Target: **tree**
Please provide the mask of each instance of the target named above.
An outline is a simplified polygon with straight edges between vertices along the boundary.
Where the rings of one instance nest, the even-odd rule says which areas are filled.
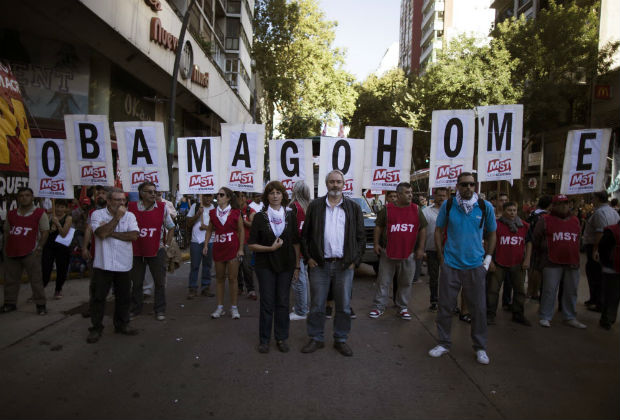
[[[332,111],[344,118],[353,113],[356,94],[352,86],[354,79],[352,75],[343,70],[344,52],[333,47],[335,22],[326,21],[315,0],[258,0],[256,5],[253,55],[256,61],[256,69],[264,86],[263,99],[266,110],[267,133],[271,136],[273,132],[273,118],[276,108],[283,118],[278,128],[287,138],[307,137],[318,134],[323,116]]]

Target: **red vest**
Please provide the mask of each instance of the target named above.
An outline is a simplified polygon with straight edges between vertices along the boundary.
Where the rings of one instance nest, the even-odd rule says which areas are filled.
[[[241,212],[244,221],[250,221],[250,218],[253,213],[256,213],[254,209],[250,208],[249,205]],[[250,233],[250,229],[249,228],[245,228],[245,224],[244,226],[245,240],[246,245],[248,242]]]
[[[297,211],[297,216],[296,214],[297,222],[297,226],[299,234],[300,236],[302,231],[305,218],[305,213],[303,209],[300,204],[296,201],[292,204],[296,207]]]
[[[410,206],[404,207],[399,207],[391,203],[386,206],[387,218],[387,222],[386,226],[387,232],[387,242],[386,253],[389,259],[407,259],[412,252],[416,243],[419,224],[418,206],[412,202]]]
[[[231,209],[224,225],[222,225],[217,215],[217,208],[216,208],[209,211],[210,223],[212,222],[214,239],[213,250],[213,261],[228,261],[235,258],[239,249],[238,222],[241,213],[239,209]]]
[[[6,246],[6,253],[8,257],[21,257],[31,254],[35,248],[39,229],[39,222],[45,210],[41,208],[36,208],[31,215],[25,217],[18,214],[16,209],[9,211],[7,217],[10,228]]]
[[[135,215],[139,229],[139,236],[137,240],[132,243],[134,256],[152,257],[156,256],[160,246],[162,227],[164,220],[164,215],[165,207],[164,203],[158,203],[156,207],[149,211],[142,211],[138,210],[137,202],[129,202],[128,209]]]
[[[523,221],[523,226],[513,233],[506,224],[498,220],[497,225],[497,242],[495,254],[495,261],[500,265],[506,267],[512,267],[521,264],[523,261],[525,250],[525,238],[529,228],[529,224]]]
[[[566,265],[578,265],[580,260],[579,255],[579,244],[580,224],[578,218],[574,216],[564,219],[549,214],[543,216],[545,221],[548,256],[549,261],[555,264]]]
[[[620,273],[620,224],[616,224],[605,227],[610,230],[614,236],[615,244],[613,252],[613,256],[614,270],[618,273]]]

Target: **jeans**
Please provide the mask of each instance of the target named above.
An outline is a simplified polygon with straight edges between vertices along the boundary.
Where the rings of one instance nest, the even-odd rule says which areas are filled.
[[[189,286],[190,289],[197,289],[198,275],[200,269],[200,265],[202,264],[201,279],[201,288],[208,288],[211,282],[212,251],[212,243],[208,243],[208,252],[205,257],[202,253],[204,246],[204,242],[202,243],[190,242],[190,263]]]
[[[576,318],[576,311],[577,291],[579,280],[579,269],[566,267],[545,267],[543,270],[543,284],[539,312],[540,319],[550,321],[553,317],[556,298],[558,294],[558,288],[561,282],[563,285],[563,292],[561,298],[561,305],[563,320],[568,321]]]
[[[135,314],[141,313],[143,304],[143,283],[147,265],[153,278],[155,286],[154,301],[154,313],[164,313],[166,309],[165,287],[166,285],[166,252],[164,248],[160,248],[156,256],[152,257],[148,257],[134,256],[133,261],[133,266],[130,272],[132,283],[132,295],[131,302],[132,306],[131,311]]]
[[[602,272],[602,268],[599,262],[594,261],[593,256],[593,245],[587,243],[586,248],[586,254],[587,260],[585,268],[589,289],[589,303],[594,304],[600,307],[601,305],[601,294]]]
[[[293,310],[297,315],[302,316],[306,316],[308,312],[308,274],[307,267],[304,263],[303,257],[300,260],[300,266],[299,277],[297,281],[293,281],[292,285],[294,296],[294,301]]]
[[[247,243],[244,243],[244,257],[242,261],[239,265],[238,282],[238,290],[243,291],[244,285],[248,293],[254,291],[255,291],[254,284],[254,278],[253,258],[251,257],[253,254],[249,249]]]
[[[349,333],[351,328],[350,307],[350,303],[354,271],[354,268],[342,267],[342,261],[334,261],[332,262],[327,262],[322,266],[317,266],[313,268],[309,268],[309,280],[311,295],[311,305],[310,312],[307,318],[307,332],[309,337],[314,340],[320,342],[324,342],[325,306],[330,287],[333,283],[333,291],[335,303],[335,310],[333,334],[335,342],[346,342]]]
[[[618,306],[620,302],[620,274],[603,272],[602,275],[602,291],[601,295],[602,305],[602,311],[600,321],[601,324],[613,324],[616,320],[618,310]]]
[[[505,267],[495,264],[496,270],[490,273],[491,275],[487,283],[487,318],[495,318],[499,299],[499,291],[503,283],[504,291],[507,287],[506,283],[508,278],[512,278],[512,287],[514,290],[514,296],[511,307],[513,314],[523,316],[524,312],[525,294],[524,280],[525,278],[525,272],[519,264],[512,267]]]
[[[427,259],[427,263],[429,279],[430,299],[430,304],[437,303],[438,297],[438,289],[439,267],[439,260],[438,255],[436,251],[426,251]]]
[[[272,325],[274,330],[274,336],[277,341],[287,340],[289,335],[289,302],[290,288],[293,272],[289,271],[278,273],[268,269],[262,268],[257,268],[256,272],[259,284],[260,300],[259,333],[259,339],[261,344],[268,344],[270,340]]]
[[[90,311],[92,330],[99,331],[103,330],[103,326],[102,322],[105,310],[106,300],[110,287],[113,283],[115,298],[115,308],[113,321],[115,328],[120,329],[126,327],[129,322],[129,312],[131,301],[131,282],[130,271],[126,272],[116,272],[94,268],[91,282]]]
[[[377,288],[373,304],[376,309],[383,312],[386,308],[389,300],[389,287],[393,280],[395,274],[397,274],[398,282],[398,287],[395,301],[400,310],[408,308],[408,303],[411,292],[412,280],[417,264],[412,253],[407,259],[401,260],[396,260],[388,258],[385,252],[381,252],[380,258],[379,271],[377,281]]]

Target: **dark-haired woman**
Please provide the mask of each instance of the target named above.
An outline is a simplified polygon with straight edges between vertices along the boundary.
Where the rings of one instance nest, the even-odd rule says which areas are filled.
[[[262,353],[268,353],[272,327],[278,348],[282,352],[289,352],[287,341],[289,333],[289,297],[292,278],[299,276],[299,239],[295,214],[285,207],[288,203],[288,194],[280,181],[271,181],[266,187],[262,197],[264,208],[254,216],[249,239],[249,249],[255,252],[255,271],[259,282],[260,302],[259,335],[259,344],[258,351]]]
[[[209,211],[210,222],[205,233],[205,246],[203,250],[203,255],[207,255],[209,242],[211,235],[215,235],[212,251],[213,259],[215,263],[217,288],[216,286],[217,309],[210,315],[214,319],[220,318],[225,312],[223,307],[226,276],[228,272],[231,307],[231,317],[238,320],[240,316],[237,306],[237,278],[240,259],[243,259],[243,251],[244,231],[243,222],[236,198],[229,188],[221,187],[217,195],[217,207]]]
[[[43,286],[46,287],[50,280],[54,262],[56,263],[56,279],[54,299],[62,299],[62,289],[67,277],[71,251],[69,244],[65,245],[61,243],[57,242],[58,237],[62,238],[66,238],[70,231],[72,226],[72,218],[67,212],[67,202],[64,200],[55,200],[54,208],[54,212],[50,219],[50,226],[49,235],[42,252],[42,270]],[[67,242],[71,242],[71,238],[67,238]]]

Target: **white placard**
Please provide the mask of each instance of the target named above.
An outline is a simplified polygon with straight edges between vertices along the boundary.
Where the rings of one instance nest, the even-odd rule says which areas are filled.
[[[220,186],[219,172],[221,139],[220,137],[188,137],[177,139],[178,149],[179,190],[181,194],[213,194],[217,192]]]
[[[270,139],[269,156],[271,180],[277,180],[281,181],[289,194],[290,199],[293,187],[297,181],[303,180],[309,188],[312,196],[314,189],[312,149],[312,139],[307,139]]]
[[[608,150],[612,129],[587,129],[585,130],[573,130],[568,132],[564,159],[561,189],[561,193],[566,195],[590,193],[604,189],[605,171],[606,167]]]
[[[517,104],[513,105],[498,105],[477,107],[478,119],[478,167],[477,171],[478,182],[520,179],[521,173],[522,147],[523,117],[523,105]]]
[[[222,161],[221,176],[222,186],[226,186],[235,191],[258,192],[263,192],[264,166],[264,137],[265,129],[263,124],[221,124],[221,157]]]
[[[413,130],[409,128],[399,127],[387,127],[367,126],[365,133],[365,146],[363,177],[363,187],[368,189],[383,190],[395,190],[398,183],[410,181],[411,158],[412,152]]]
[[[138,192],[138,186],[143,182],[148,181],[153,182],[159,191],[169,191],[169,181],[163,123],[151,121],[133,121],[131,122],[115,122],[114,125],[117,138],[119,160],[123,189],[128,192]]]
[[[71,176],[73,184],[90,186],[95,185],[110,186],[114,185],[114,176],[108,118],[104,115],[64,115],[65,127],[68,144],[68,154],[70,161],[74,163],[71,167]]]
[[[440,110],[432,112],[431,144],[429,178],[429,188],[446,187],[451,188],[456,186],[457,177],[462,172],[471,172],[473,167],[475,135],[475,114],[473,110]]]
[[[343,194],[348,197],[362,197],[362,184],[364,143],[364,139],[357,139],[326,137],[320,137],[320,159],[318,179],[318,195],[322,196],[327,194],[327,189],[325,183],[325,178],[328,173],[335,169],[341,170],[345,176],[345,184],[343,190]]]
[[[38,138],[28,140],[29,166],[29,184],[33,191],[35,197],[73,199],[74,195],[73,186],[70,175],[71,167],[71,163],[67,158],[68,154],[68,141],[60,139]]]

